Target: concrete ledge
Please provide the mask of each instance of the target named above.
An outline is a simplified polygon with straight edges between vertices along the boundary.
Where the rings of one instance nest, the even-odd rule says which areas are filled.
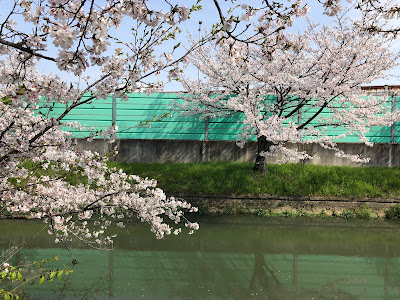
[[[250,142],[246,143],[244,148],[239,148],[234,141],[209,141],[187,140],[167,140],[121,139],[110,145],[106,140],[95,140],[90,143],[85,140],[78,140],[78,146],[83,149],[95,151],[104,154],[111,150],[114,146],[118,146],[119,152],[115,160],[121,162],[196,162],[219,161],[252,162],[255,160],[257,146],[256,142]],[[335,152],[323,148],[317,144],[288,144],[289,148],[305,151],[311,155],[319,158],[304,161],[301,163],[338,166],[363,166],[400,167],[400,144],[375,144],[371,147],[358,143],[341,143],[337,146],[346,153],[351,154],[361,154],[362,157],[370,157],[369,163],[359,163],[353,162],[348,159],[335,156]],[[274,162],[280,157],[267,159],[270,164]]]
[[[254,213],[260,210],[270,210],[279,213],[285,211],[295,212],[300,210],[308,213],[312,215],[317,215],[323,211],[329,216],[334,215],[339,215],[346,210],[355,210],[363,208],[367,208],[372,210],[376,217],[384,217],[386,210],[396,204],[400,204],[400,199],[335,199],[299,197],[233,197],[228,195],[212,196],[197,196],[183,195],[177,198],[182,198],[206,213],[230,213],[234,214],[241,213]]]

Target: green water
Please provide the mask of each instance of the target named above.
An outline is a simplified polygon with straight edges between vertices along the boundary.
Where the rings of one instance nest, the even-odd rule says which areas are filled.
[[[51,264],[55,267],[65,264],[72,266],[71,261],[74,256],[78,262],[73,268],[74,272],[58,282],[29,285],[24,290],[29,297],[39,299],[256,299],[400,299],[400,222],[329,219],[288,219],[233,216],[196,218],[200,225],[200,230],[192,236],[185,234],[169,237],[164,240],[156,240],[145,224],[134,222],[123,229],[119,229],[114,251],[97,251],[76,243],[69,250],[59,244],[54,244],[46,229],[33,238],[30,238],[45,225],[40,222],[15,221],[7,220],[0,221],[0,247],[4,249],[26,242],[25,246],[13,258],[13,264],[59,256],[59,261]]]

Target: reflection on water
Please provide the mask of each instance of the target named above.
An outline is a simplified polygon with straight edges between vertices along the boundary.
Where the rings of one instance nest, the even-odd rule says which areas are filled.
[[[43,232],[28,242],[14,259],[13,264],[58,256],[61,260],[53,265],[71,264],[71,258],[75,257],[79,263],[74,266],[74,273],[59,282],[28,286],[25,291],[32,297],[39,299],[79,299],[83,298],[104,299],[372,299],[400,299],[400,223],[376,221],[369,222],[323,219],[286,219],[231,216],[197,219],[202,228],[193,236],[183,234],[157,241],[144,224],[135,223],[125,229],[119,229],[114,251],[98,251],[78,245],[69,250],[52,242],[52,237]],[[0,246],[4,249],[28,240],[43,227],[43,223],[4,220],[0,222]]]

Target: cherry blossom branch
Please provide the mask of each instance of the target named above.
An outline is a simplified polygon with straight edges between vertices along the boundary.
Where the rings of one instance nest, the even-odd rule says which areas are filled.
[[[13,43],[3,39],[3,38],[0,37],[0,44],[11,47],[17,49],[34,56],[47,60],[55,62],[56,60],[55,58],[51,57],[38,53],[35,51],[29,48],[23,46],[19,43]]]

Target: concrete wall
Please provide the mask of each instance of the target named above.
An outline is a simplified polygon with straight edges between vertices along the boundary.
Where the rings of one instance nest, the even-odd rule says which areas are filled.
[[[256,142],[248,142],[243,149],[239,148],[234,141],[204,141],[182,140],[152,140],[130,139],[119,139],[113,145],[104,140],[95,140],[91,142],[84,140],[78,140],[78,146],[82,149],[95,151],[104,154],[116,146],[120,149],[114,160],[122,162],[195,162],[218,161],[234,161],[241,162],[254,161],[256,153]],[[365,164],[353,162],[347,159],[335,156],[334,152],[323,148],[316,144],[289,144],[290,148],[296,148],[301,151],[305,151],[311,155],[319,157],[314,159],[302,162],[309,164],[359,166],[381,166],[390,167],[395,166],[400,167],[400,144],[375,144],[372,148],[359,143],[342,143],[338,145],[345,153],[354,154],[360,154],[364,157],[370,157],[370,162]],[[268,159],[270,163],[277,159]]]

